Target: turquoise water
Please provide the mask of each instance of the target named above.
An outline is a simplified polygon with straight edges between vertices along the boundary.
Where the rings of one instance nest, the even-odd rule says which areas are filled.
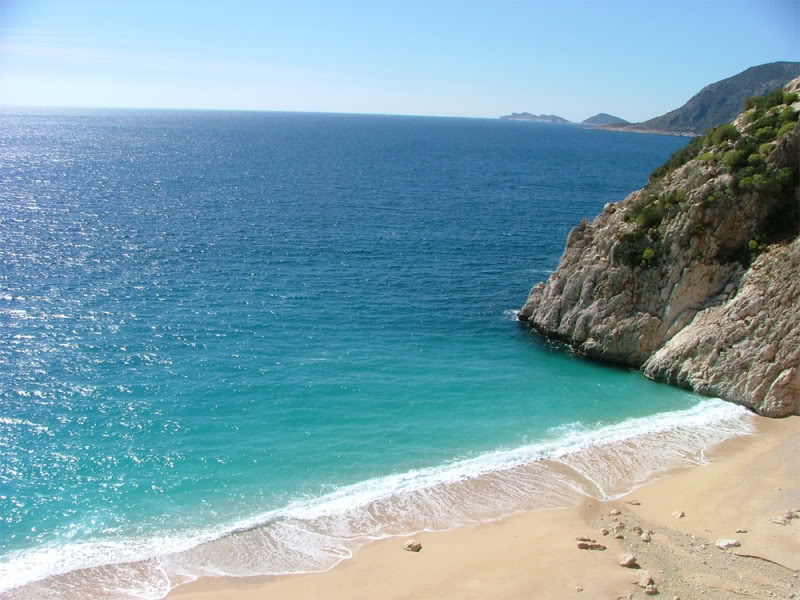
[[[649,382],[637,373],[588,362],[520,327],[513,318],[531,286],[555,268],[569,228],[639,186],[685,139],[486,120],[300,114],[142,111],[0,114],[0,241],[0,589],[16,597],[160,598],[176,585],[203,575],[279,574],[329,568],[371,539],[495,518],[518,510],[572,504],[582,495],[610,497],[683,460],[701,460],[704,448],[749,428],[740,408]]]

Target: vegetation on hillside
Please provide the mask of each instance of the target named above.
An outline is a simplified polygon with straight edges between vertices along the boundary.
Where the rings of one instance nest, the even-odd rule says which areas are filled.
[[[671,217],[699,202],[704,206],[710,206],[717,202],[729,201],[732,208],[737,198],[750,194],[789,198],[795,194],[799,179],[796,160],[788,165],[776,164],[771,155],[779,139],[796,127],[799,113],[791,105],[798,101],[798,95],[786,93],[781,87],[765,96],[746,98],[745,113],[733,124],[720,125],[691,140],[688,145],[675,152],[666,163],[653,171],[646,186],[625,218],[636,223],[634,230],[618,236],[619,244],[616,256],[625,264],[647,268],[657,265],[666,252],[658,229],[663,219]],[[775,214],[745,247],[720,258],[727,260],[738,260],[746,265],[773,240],[784,234],[787,227],[795,229],[799,214]],[[695,182],[700,185],[711,178],[702,167],[711,167],[715,175],[730,175],[719,179],[723,184],[705,187],[701,198],[694,194],[691,201],[687,198],[693,184],[691,173],[686,173],[686,187],[676,187],[665,184],[666,176],[695,158],[699,167]],[[704,228],[698,224],[692,234],[700,235]],[[787,205],[797,212],[796,202],[788,201]]]

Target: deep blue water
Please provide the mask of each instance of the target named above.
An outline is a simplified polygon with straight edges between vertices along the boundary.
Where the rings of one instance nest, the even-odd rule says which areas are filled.
[[[555,268],[570,227],[637,188],[686,139],[491,120],[307,114],[143,111],[38,112],[0,114],[0,591],[60,573],[126,561],[140,562],[52,578],[13,593],[42,598],[87,583],[100,597],[159,597],[177,583],[207,573],[258,574],[328,568],[364,539],[492,517],[467,504],[453,486],[494,474],[618,439],[622,431],[661,431],[696,418],[702,423],[737,420],[738,409],[647,381],[636,373],[590,363],[540,339],[513,321],[531,286]],[[494,507],[495,514],[567,500],[540,473],[513,488],[530,487],[527,501],[510,500]],[[241,558],[226,562],[230,544]],[[294,518],[293,538],[281,526]],[[718,440],[699,436],[696,447]],[[587,493],[612,493],[601,485]]]

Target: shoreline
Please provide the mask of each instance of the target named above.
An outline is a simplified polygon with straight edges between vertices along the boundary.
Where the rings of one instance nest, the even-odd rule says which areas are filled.
[[[693,132],[685,132],[666,130],[661,130],[649,129],[632,126],[596,126],[592,128],[608,131],[623,132],[646,134],[651,134],[693,138],[700,134]]]
[[[178,600],[204,600],[222,596],[249,600],[253,598],[466,598],[645,598],[645,591],[631,582],[642,572],[617,566],[619,553],[631,552],[639,557],[638,563],[652,575],[663,597],[694,598],[702,588],[705,598],[724,598],[745,592],[756,598],[788,597],[800,589],[800,580],[793,574],[800,569],[796,538],[800,520],[795,518],[783,526],[769,521],[788,510],[800,509],[800,465],[794,460],[800,447],[800,416],[777,420],[754,416],[756,431],[748,436],[730,438],[709,451],[710,462],[699,467],[682,466],[661,474],[621,498],[607,501],[587,498],[574,508],[533,510],[490,522],[438,532],[422,532],[414,536],[424,546],[420,553],[405,552],[402,547],[408,537],[393,537],[371,543],[326,572],[251,578],[204,578],[174,588],[166,597]],[[607,546],[605,551],[578,550],[575,536],[588,536]],[[600,529],[612,527],[616,518],[625,521],[624,540],[602,535]],[[717,539],[737,539],[742,546],[724,551],[713,545]],[[653,529],[652,541],[645,543],[630,528]],[[623,512],[618,518],[607,514],[614,509]],[[684,518],[673,517],[674,511],[684,511]],[[641,504],[629,504],[633,497]]]
[[[667,130],[649,129],[636,126],[636,124],[622,125],[596,125],[577,122],[569,122],[565,123],[523,118],[499,117],[499,120],[531,123],[536,124],[574,126],[586,129],[604,131],[623,132],[643,134],[650,134],[677,137],[685,137],[692,138],[702,134],[694,132]]]

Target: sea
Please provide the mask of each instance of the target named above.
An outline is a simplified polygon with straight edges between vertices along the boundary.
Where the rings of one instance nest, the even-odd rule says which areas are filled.
[[[753,430],[753,418],[741,407],[649,381],[636,371],[591,362],[519,325],[515,318],[532,285],[545,280],[556,267],[570,228],[645,184],[649,172],[687,142],[685,138],[486,119],[260,112],[39,109],[0,112],[0,596],[11,599],[158,599],[182,584],[206,576],[271,576],[328,570],[373,540],[486,522],[525,510],[572,506],[587,498],[615,498],[674,467],[705,462],[709,447]]]

